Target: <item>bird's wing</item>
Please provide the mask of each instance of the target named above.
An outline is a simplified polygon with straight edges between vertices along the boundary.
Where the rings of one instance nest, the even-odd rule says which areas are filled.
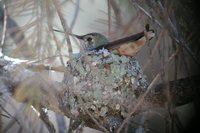
[[[95,50],[99,50],[100,49],[105,48],[110,50],[115,49],[126,43],[131,42],[137,41],[138,40],[143,37],[144,37],[145,33],[143,32],[139,33],[120,39],[110,42],[108,42],[108,43],[94,48]]]

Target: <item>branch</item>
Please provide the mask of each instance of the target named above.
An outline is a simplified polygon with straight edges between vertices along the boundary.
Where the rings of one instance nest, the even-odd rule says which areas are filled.
[[[1,49],[0,47],[1,51],[0,52],[3,52],[3,49],[5,41],[6,36],[7,24],[7,16],[8,18],[7,13],[7,7],[5,1],[4,0],[2,1],[3,5],[3,9],[5,10],[1,11],[2,12],[4,13],[3,26],[3,32],[1,40]]]
[[[75,12],[73,16],[74,16],[70,25],[70,29],[72,30],[73,29],[75,24],[78,17],[79,12],[80,8],[80,0],[77,0],[75,5],[76,7],[75,8]]]
[[[3,1],[4,5],[3,3],[3,10],[1,5],[0,7],[0,24],[1,24],[3,28],[3,32],[2,36],[1,45],[2,46],[4,40],[6,35],[5,36],[6,32],[5,34],[6,30],[7,32],[14,41],[16,45],[20,43],[24,40],[25,36],[22,31],[23,29],[22,27],[18,27],[20,26],[7,14],[6,3],[4,2]]]
[[[113,10],[116,17],[116,21],[117,25],[118,28],[122,26],[122,22],[121,11],[119,6],[116,2],[115,0],[109,0],[110,4],[111,5]]]
[[[52,0],[53,2],[59,17],[61,22],[62,26],[63,27],[66,38],[67,43],[68,47],[68,52],[70,56],[72,53],[72,48],[70,39],[68,34],[66,33],[69,33],[69,29],[67,25],[66,21],[62,14],[61,10],[60,1],[58,0]]]

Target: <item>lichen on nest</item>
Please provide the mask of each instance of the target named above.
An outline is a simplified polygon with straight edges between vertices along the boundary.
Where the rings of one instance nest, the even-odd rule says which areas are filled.
[[[127,113],[127,108],[130,104],[134,104],[137,98],[137,91],[143,91],[147,88],[148,84],[145,77],[142,73],[141,68],[137,60],[133,57],[122,56],[118,55],[113,52],[110,52],[105,49],[102,49],[98,51],[92,51],[86,52],[82,54],[78,57],[73,57],[68,63],[67,70],[73,79],[70,84],[68,81],[68,85],[73,94],[77,94],[84,99],[84,103],[81,103],[78,100],[76,106],[77,110],[85,110],[81,107],[91,110],[96,117],[103,117],[110,113],[110,110],[119,112],[125,118]],[[70,106],[74,106],[74,103],[70,103],[69,102]],[[85,104],[81,106],[80,104]],[[66,78],[70,76],[68,75]]]

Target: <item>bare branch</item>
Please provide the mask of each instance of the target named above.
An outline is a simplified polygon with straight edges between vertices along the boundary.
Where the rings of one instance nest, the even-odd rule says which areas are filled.
[[[2,49],[3,51],[3,47],[5,42],[6,35],[7,25],[7,16],[8,18],[7,13],[7,8],[6,4],[4,0],[2,0],[3,6],[4,19],[3,24],[3,32],[1,40],[1,45],[0,52],[3,53]]]
[[[74,16],[70,25],[70,29],[72,30],[76,22],[80,9],[80,0],[76,0],[76,2],[75,7],[76,5],[75,10]]]
[[[110,0],[107,1],[108,11],[108,36],[110,36],[111,30],[111,4]]]
[[[151,14],[147,11],[135,1],[133,0],[132,1],[132,3],[138,8],[146,15],[152,20],[155,21],[156,25],[157,23],[159,27],[163,27],[161,23],[153,17],[152,18]]]
[[[40,112],[39,110],[40,114],[40,118],[42,119],[46,126],[49,132],[50,133],[56,133],[56,131],[53,124],[49,119],[47,114],[44,112],[43,108],[40,108]]]
[[[119,5],[118,6],[115,0],[109,0],[110,3],[112,7],[116,17],[116,21],[117,25],[118,28],[122,26],[122,22],[121,11]]]
[[[68,33],[69,33],[69,29],[67,25],[67,23],[63,15],[62,14],[61,10],[60,1],[58,0],[52,0],[53,2],[59,17],[64,31],[65,33],[67,43],[68,47],[68,52],[71,57],[72,52],[72,48],[70,39]]]

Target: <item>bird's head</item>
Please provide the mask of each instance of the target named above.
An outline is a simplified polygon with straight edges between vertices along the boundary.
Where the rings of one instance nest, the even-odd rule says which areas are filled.
[[[103,35],[99,33],[91,33],[84,35],[80,36],[76,35],[74,36],[83,41],[82,46],[83,44],[83,48],[86,50],[90,50],[93,49],[98,46],[104,45],[104,44],[108,43],[108,39]]]
[[[97,33],[93,32],[95,33],[91,33],[84,35],[78,35],[71,33],[67,33],[68,34],[75,37],[83,42],[81,45],[82,47],[83,45],[83,50],[87,50],[85,51],[91,50],[97,47],[108,43],[109,42],[107,38],[103,35],[99,33]],[[52,29],[57,32],[65,33],[66,32],[60,31],[62,30]]]

